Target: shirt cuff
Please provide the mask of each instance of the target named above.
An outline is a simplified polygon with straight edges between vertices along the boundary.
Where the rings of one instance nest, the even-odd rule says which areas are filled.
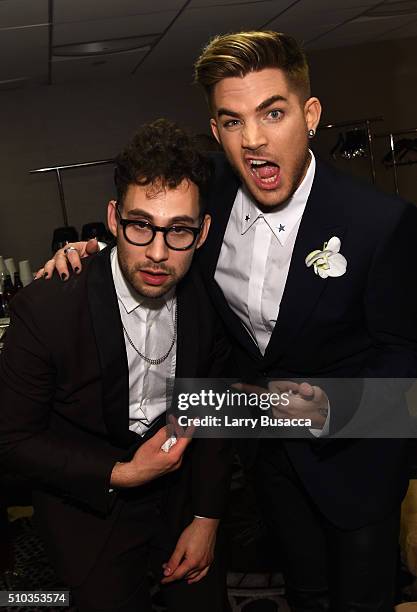
[[[310,428],[309,430],[312,435],[316,438],[324,437],[329,435],[330,417],[331,410],[329,401],[328,400],[327,407],[327,415],[326,420],[323,426],[323,428]]]

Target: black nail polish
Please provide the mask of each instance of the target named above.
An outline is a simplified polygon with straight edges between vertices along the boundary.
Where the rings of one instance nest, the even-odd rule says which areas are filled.
[[[48,278],[48,273],[46,272],[43,273],[43,278]]]
[[[79,268],[77,267],[74,268],[75,273],[78,273],[79,272]]]
[[[67,276],[65,273],[62,273],[61,275],[61,279],[64,280],[66,280]]]

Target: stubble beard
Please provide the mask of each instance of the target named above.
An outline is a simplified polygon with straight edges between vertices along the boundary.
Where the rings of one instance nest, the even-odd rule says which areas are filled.
[[[125,279],[129,285],[133,288],[136,293],[148,299],[156,299],[161,297],[171,290],[170,289],[177,284],[178,280],[174,269],[163,264],[162,263],[157,265],[146,262],[139,262],[129,267],[121,257],[119,260],[119,264]],[[138,279],[138,272],[145,267],[149,271],[153,269],[156,270],[165,272],[170,275],[166,282],[161,286],[148,286]]]
[[[294,169],[290,183],[288,188],[281,194],[276,195],[277,200],[266,203],[259,201],[259,195],[253,191],[250,185],[246,182],[246,178],[236,166],[229,159],[229,162],[240,177],[240,179],[254,199],[259,209],[263,212],[273,211],[277,208],[281,207],[292,197],[304,178],[309,165],[310,155],[307,146],[306,149],[296,160]]]

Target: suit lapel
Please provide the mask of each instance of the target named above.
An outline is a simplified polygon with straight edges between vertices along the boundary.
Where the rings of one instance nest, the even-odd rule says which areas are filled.
[[[265,353],[265,365],[274,362],[284,354],[289,343],[294,341],[300,329],[316,305],[328,282],[332,282],[332,279],[323,279],[315,274],[313,269],[306,266],[305,258],[311,251],[323,248],[323,244],[333,236],[337,236],[342,239],[345,228],[345,223],[343,217],[343,211],[340,206],[340,197],[329,169],[318,161],[315,176],[311,191],[299,229],[293,253],[277,322]]]
[[[204,323],[199,321],[199,313],[195,311],[198,303],[191,277],[185,278],[177,288],[176,294],[177,298],[178,319],[177,336],[176,369],[176,378],[191,378],[195,376],[197,370],[199,343],[199,326]],[[191,270],[188,275],[193,275]]]
[[[207,212],[212,215],[212,220],[210,230],[205,244],[200,250],[198,254],[198,258],[201,262],[204,273],[209,277],[214,278],[215,271],[223,240],[224,235],[238,189],[240,185],[239,180],[228,163],[225,160],[216,173],[211,186]]]
[[[88,271],[88,300],[102,374],[103,402],[103,417],[110,436],[115,444],[127,447],[137,438],[129,429],[129,383],[127,358],[117,299],[111,271],[110,258],[110,247],[94,257]]]
[[[261,354],[237,315],[231,309],[221,289],[214,279],[215,272],[223,241],[224,236],[236,196],[241,183],[229,164],[228,165],[223,155],[218,159],[220,163],[216,164],[216,173],[210,193],[208,211],[212,217],[212,221],[208,237],[205,244],[198,253],[197,260],[206,285],[215,304],[224,321],[226,326],[246,351],[252,354],[254,358],[261,358]]]

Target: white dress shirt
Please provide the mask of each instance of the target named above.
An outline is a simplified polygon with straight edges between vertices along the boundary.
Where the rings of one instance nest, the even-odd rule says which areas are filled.
[[[231,308],[241,320],[262,354],[264,354],[277,320],[299,226],[311,189],[315,172],[315,158],[311,152],[311,159],[306,175],[298,188],[291,198],[277,210],[262,213],[248,191],[243,186],[238,190],[226,230],[214,278],[222,290]]]
[[[126,281],[120,268],[117,256],[117,248],[113,247],[111,254],[111,266],[122,323],[134,344],[142,354],[154,359],[165,355],[171,344],[174,332],[176,307],[175,288],[160,298],[147,299],[136,292]],[[143,436],[152,422],[161,414],[166,411],[171,402],[176,365],[176,341],[167,357],[160,365],[152,365],[137,354],[124,334],[128,362],[129,378],[129,429]],[[195,518],[203,519],[203,516],[195,515]]]
[[[310,163],[305,176],[297,189],[290,199],[276,210],[269,212],[262,212],[251,195],[243,185],[238,189],[226,230],[215,273],[215,278],[231,308],[240,319],[249,334],[263,356],[277,321],[281,302],[285,287],[295,243],[300,224],[313,183],[316,165],[314,154],[310,151]],[[327,433],[329,417],[321,433]],[[321,430],[310,430],[315,434]]]
[[[111,267],[118,300],[119,309],[122,322],[133,343],[141,353],[150,358],[156,359],[164,355],[170,347],[174,333],[176,302],[174,288],[161,298],[147,299],[135,292],[125,279],[119,265],[116,246],[111,251]],[[174,381],[176,362],[176,341],[167,357],[160,365],[152,365],[138,355],[124,334],[129,373],[129,429],[143,436],[152,422],[161,414],[167,410],[172,398],[172,388],[167,387],[167,381]]]

